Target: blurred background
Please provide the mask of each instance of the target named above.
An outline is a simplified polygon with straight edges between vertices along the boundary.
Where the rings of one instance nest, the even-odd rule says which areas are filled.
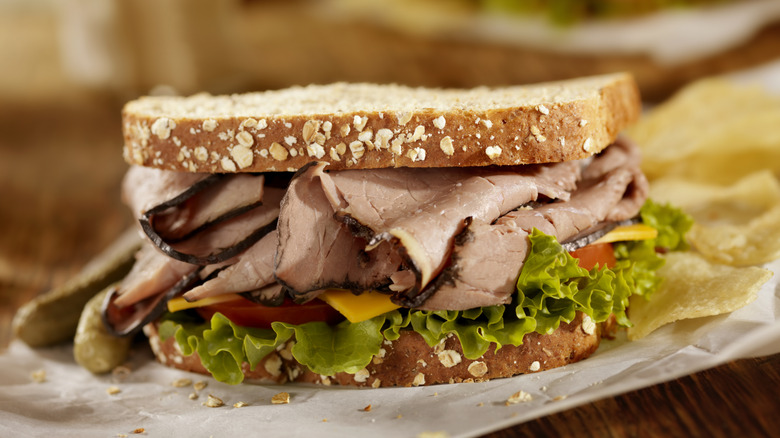
[[[122,160],[121,108],[124,102],[143,94],[227,93],[278,88],[296,84],[360,81],[443,87],[519,84],[624,70],[634,72],[646,101],[658,103],[695,78],[756,67],[780,59],[780,0],[355,0],[0,0],[0,295],[0,347],[9,339],[8,322],[17,306],[64,280],[132,223],[119,200],[119,184],[126,167]]]

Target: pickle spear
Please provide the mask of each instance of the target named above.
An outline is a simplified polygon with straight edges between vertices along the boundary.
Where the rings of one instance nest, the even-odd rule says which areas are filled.
[[[108,372],[125,361],[133,339],[133,336],[121,337],[114,336],[107,331],[102,318],[102,307],[108,293],[116,285],[110,285],[87,302],[80,317],[74,340],[74,357],[77,363],[93,373],[99,374]]]
[[[13,334],[31,347],[43,347],[73,340],[81,313],[88,301],[98,293],[126,276],[134,262],[134,254],[140,247],[142,240],[136,228],[132,228],[123,233],[120,237],[83,268],[79,274],[60,287],[51,290],[35,298],[21,307],[15,315],[12,324]]]

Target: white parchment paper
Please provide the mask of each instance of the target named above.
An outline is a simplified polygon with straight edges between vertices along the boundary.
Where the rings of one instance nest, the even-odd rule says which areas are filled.
[[[663,327],[642,340],[631,342],[620,339],[608,341],[589,359],[563,368],[496,381],[411,388],[355,389],[299,385],[271,386],[222,384],[204,376],[170,369],[156,363],[146,349],[136,348],[131,364],[133,371],[125,377],[91,375],[72,361],[71,346],[34,350],[14,341],[0,359],[0,436],[48,436],[99,437],[129,435],[143,427],[143,436],[231,437],[236,436],[321,437],[365,436],[378,437],[414,437],[426,432],[442,432],[451,437],[476,436],[600,399],[673,379],[736,359],[780,353],[780,260],[766,266],[776,274],[762,288],[756,301],[728,315],[682,321]],[[194,387],[174,387],[171,382],[184,377],[209,383],[195,400],[190,399]],[[532,401],[508,406],[505,401],[520,389],[532,395]],[[271,396],[283,390],[291,394],[290,404],[271,405]],[[203,405],[209,393],[223,400],[226,405],[212,409]],[[36,384],[30,375],[37,370],[45,370],[46,381]],[[114,385],[121,391],[111,396],[107,390]],[[232,407],[238,401],[248,404],[243,408]]]

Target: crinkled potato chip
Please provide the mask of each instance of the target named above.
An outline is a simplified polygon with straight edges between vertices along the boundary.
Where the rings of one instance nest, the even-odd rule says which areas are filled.
[[[768,212],[752,220],[745,225],[722,224],[709,226],[694,224],[687,236],[689,243],[698,251],[708,258],[717,262],[738,266],[756,265],[769,262],[780,257],[780,204]]]
[[[709,259],[715,262],[737,266],[745,266],[765,263],[780,257],[780,184],[770,171],[755,172],[730,186],[709,185],[672,178],[664,178],[653,183],[651,195],[656,201],[669,202],[683,209],[694,218],[696,222],[688,234],[687,239],[691,245]]]
[[[696,222],[701,225],[724,224],[744,224],[770,210],[775,206],[780,204],[780,183],[769,170],[764,170],[749,175],[730,186],[715,185],[689,181],[675,177],[666,177],[653,182],[651,186],[650,197],[658,202],[669,203],[680,208],[693,217]]]
[[[690,180],[723,183],[730,183],[756,170],[768,168],[780,176],[780,98],[767,93],[760,87],[740,86],[722,79],[701,80],[688,86],[664,104],[657,106],[637,124],[628,130],[629,136],[638,142],[643,151],[643,170],[650,180],[666,176],[679,176]]]
[[[642,147],[644,171],[651,183],[651,199],[680,207],[694,218],[695,224],[686,236],[694,252],[667,254],[667,264],[658,272],[665,280],[649,302],[640,297],[632,297],[629,318],[636,325],[628,330],[629,339],[640,339],[662,325],[678,320],[731,312],[754,300],[760,287],[772,276],[771,271],[756,267],[742,267],[765,263],[780,257],[780,183],[776,177],[780,174],[780,99],[761,88],[741,86],[723,79],[709,79],[696,82],[686,87],[665,103],[656,107],[626,133]]]
[[[667,254],[667,262],[659,272],[665,280],[649,301],[637,296],[631,297],[629,316],[634,326],[628,329],[628,339],[633,340],[640,339],[663,325],[679,320],[717,315],[734,311],[754,301],[761,286],[771,278],[772,272],[762,268],[754,267],[738,268],[725,265],[712,264],[698,254],[689,252],[676,252]]]

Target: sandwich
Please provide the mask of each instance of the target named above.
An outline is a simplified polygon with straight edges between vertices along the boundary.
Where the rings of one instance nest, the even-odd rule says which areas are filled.
[[[498,88],[432,89],[387,85],[336,83],[226,96],[146,97],[127,103],[123,110],[124,158],[130,164],[121,192],[145,240],[128,275],[107,293],[101,313],[108,331],[119,337],[144,331],[158,360],[165,365],[210,374],[219,381],[298,382],[379,387],[478,381],[546,370],[587,358],[617,327],[630,325],[628,298],[633,295],[649,297],[661,280],[654,272],[664,263],[662,253],[684,247],[685,222],[676,210],[650,202],[637,146],[620,132],[639,117],[642,102],[633,76],[621,73],[540,84]]]

